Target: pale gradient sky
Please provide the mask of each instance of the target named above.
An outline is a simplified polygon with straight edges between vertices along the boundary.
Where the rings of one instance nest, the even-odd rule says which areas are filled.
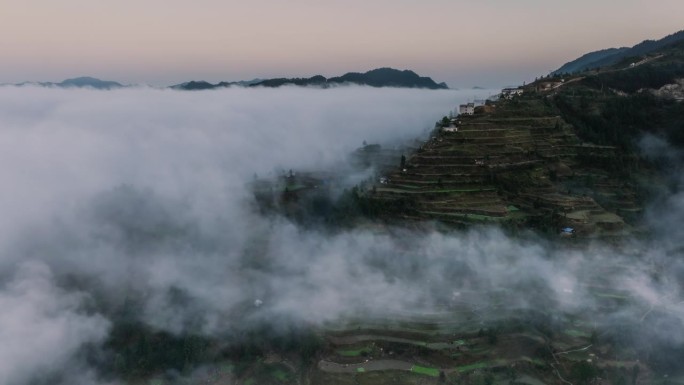
[[[382,66],[413,70],[454,87],[495,86],[520,83],[552,70],[584,53],[603,48],[633,45],[645,39],[657,39],[684,28],[684,0],[490,0],[474,1],[446,0],[255,0],[246,1],[214,0],[0,0],[0,83],[28,80],[51,81],[86,75],[128,83],[167,85],[193,79],[215,81],[287,76],[336,75],[351,71],[363,71]]]

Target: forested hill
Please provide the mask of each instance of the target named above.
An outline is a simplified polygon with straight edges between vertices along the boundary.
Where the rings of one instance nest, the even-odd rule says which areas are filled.
[[[567,84],[553,91],[555,100],[559,108],[578,130],[582,139],[604,145],[616,145],[622,148],[633,148],[644,133],[650,133],[661,137],[676,145],[684,145],[684,39],[645,55],[627,59],[622,62],[599,71],[589,71],[565,78]],[[561,78],[557,77],[543,80],[541,84],[552,84]]]
[[[566,73],[575,73],[587,70],[614,65],[627,58],[634,57],[647,54],[663,48],[669,45],[680,41],[684,41],[684,30],[683,30],[667,36],[659,40],[646,40],[632,47],[611,48],[592,52],[584,55],[579,58],[565,64],[558,69],[552,72],[552,75]]]
[[[410,70],[399,70],[391,68],[380,68],[362,73],[352,72],[336,77],[327,78],[321,75],[317,75],[307,78],[275,78],[249,82],[248,84],[243,84],[222,82],[217,84],[213,84],[202,81],[194,81],[173,86],[172,88],[184,90],[195,90],[219,88],[234,85],[253,87],[277,87],[289,85],[300,86],[329,87],[349,84],[376,87],[414,88],[431,89],[449,89],[445,83],[437,83],[429,77],[423,77]]]
[[[566,63],[554,72],[552,74],[565,73],[576,73],[588,68],[594,63],[598,61],[618,54],[630,49],[627,47],[623,47],[619,48],[613,48],[605,49],[588,53],[576,59]]]

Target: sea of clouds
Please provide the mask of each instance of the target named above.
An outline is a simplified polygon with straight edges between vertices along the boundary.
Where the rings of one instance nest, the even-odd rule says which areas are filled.
[[[412,311],[432,312],[462,292],[486,302],[486,294],[497,289],[514,293],[514,308],[556,307],[559,311],[596,312],[598,307],[585,282],[598,279],[631,295],[634,306],[596,315],[596,322],[607,323],[626,318],[639,319],[652,337],[684,344],[682,294],[683,275],[681,231],[674,225],[684,223],[684,196],[678,189],[668,192],[648,216],[657,232],[650,240],[626,241],[620,248],[597,243],[578,248],[562,248],[532,236],[512,239],[496,229],[485,228],[447,234],[434,231],[413,232],[400,228],[380,232],[357,228],[333,233],[302,228],[281,217],[259,215],[248,185],[255,173],[266,177],[284,169],[341,168],[348,154],[364,142],[394,145],[426,134],[437,121],[460,103],[490,95],[487,90],[441,91],[344,87],[324,90],[304,88],[254,89],[237,88],[197,92],[136,88],[107,91],[26,87],[0,87],[0,293],[0,384],[26,384],[58,373],[65,384],[91,384],[99,381],[97,368],[90,367],[81,359],[84,349],[103,345],[121,307],[136,303],[134,318],[152,328],[178,334],[189,331],[220,339],[250,321],[277,320],[317,324],[365,314],[376,316]]]

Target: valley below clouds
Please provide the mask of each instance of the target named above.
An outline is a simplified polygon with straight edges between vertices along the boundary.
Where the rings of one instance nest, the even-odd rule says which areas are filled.
[[[279,215],[261,214],[248,184],[257,176],[268,177],[289,170],[346,170],[348,155],[366,142],[390,147],[427,136],[436,121],[460,103],[489,96],[491,90],[429,90],[347,87],[322,90],[305,88],[253,89],[238,88],[201,92],[133,88],[107,91],[0,86],[0,309],[0,384],[119,384],[123,380],[102,373],[97,364],[110,355],[105,343],[112,328],[124,319],[137,321],[153,329],[177,335],[192,333],[227,343],[254,324],[269,324],[276,330],[290,324],[312,328],[354,320],[438,313],[457,305],[469,309],[482,324],[525,313],[582,314],[608,333],[616,325],[629,329],[634,343],[648,350],[663,347],[680,353],[684,338],[682,238],[678,227],[684,222],[684,196],[678,188],[681,176],[674,174],[673,189],[651,206],[647,226],[654,231],[616,245],[588,240],[583,244],[566,245],[528,233],[513,237],[496,228],[483,227],[445,232],[429,225],[419,230],[398,224],[329,230],[302,226]],[[606,287],[618,290],[630,299],[626,305],[606,308],[591,294]],[[349,175],[349,188],[368,173]]]

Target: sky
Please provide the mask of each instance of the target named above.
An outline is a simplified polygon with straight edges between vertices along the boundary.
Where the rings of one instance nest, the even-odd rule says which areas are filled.
[[[473,1],[451,0],[262,0],[244,1],[200,0],[191,2],[179,0],[102,0],[98,1],[78,0],[0,0],[0,83],[30,81],[59,81],[69,77],[90,76],[127,83],[168,85],[190,80],[231,81],[261,78],[322,75],[333,76],[352,71],[361,72],[379,67],[409,69],[454,87],[514,85],[534,79],[589,51],[618,46],[631,46],[646,39],[657,39],[683,28],[684,1],[678,0],[516,0],[489,0]]]

